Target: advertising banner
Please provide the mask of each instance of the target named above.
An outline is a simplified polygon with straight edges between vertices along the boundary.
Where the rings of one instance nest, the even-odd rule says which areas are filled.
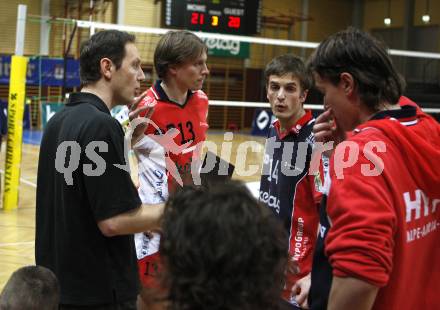
[[[57,58],[49,58],[37,57],[29,59],[26,72],[26,84],[29,85],[54,86],[63,86],[63,81],[64,63],[63,59]],[[67,59],[66,87],[75,87],[80,85],[79,70],[79,60]],[[11,56],[4,55],[0,57],[0,84],[9,84],[11,64]]]

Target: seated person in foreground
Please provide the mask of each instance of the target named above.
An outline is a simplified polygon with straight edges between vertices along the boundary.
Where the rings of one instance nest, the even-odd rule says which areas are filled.
[[[41,309],[54,310],[58,309],[59,299],[59,286],[58,281],[53,272],[46,268],[41,266],[27,266],[19,269],[12,274],[5,286],[0,296],[0,310],[39,310]]]
[[[229,181],[225,184],[218,184],[211,188],[197,188],[185,187],[168,200],[163,218],[160,251],[163,258],[164,270],[163,281],[167,290],[171,309],[279,309],[288,253],[286,235],[279,223],[265,207],[261,206],[242,183]]]

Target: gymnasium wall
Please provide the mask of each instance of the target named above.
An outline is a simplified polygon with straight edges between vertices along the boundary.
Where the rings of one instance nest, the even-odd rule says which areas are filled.
[[[15,42],[17,18],[17,9],[19,4],[27,5],[27,14],[40,14],[41,8],[39,0],[2,0],[0,6],[0,54],[14,54],[15,50]],[[24,49],[24,54],[31,55],[39,52],[40,38],[40,24],[36,23],[28,23],[26,26],[26,33]]]
[[[308,41],[318,42],[330,34],[345,28],[351,24],[354,6],[353,1],[345,0],[309,0],[309,14],[313,19],[306,22],[308,27]],[[9,0],[2,2],[0,12],[0,54],[10,54],[14,53],[17,9],[19,3],[28,5],[28,14],[41,15],[41,0]],[[152,27],[160,27],[160,2],[155,4],[155,0],[126,0],[125,9],[124,24]],[[363,28],[368,31],[387,28],[382,22],[387,12],[388,0],[365,0],[363,14]],[[301,14],[301,0],[263,0],[263,16],[270,16]],[[296,21],[293,26],[279,25],[265,25],[260,36],[284,39],[301,40],[301,28],[304,22]],[[74,8],[68,11],[65,6],[65,0],[50,0],[50,15],[55,16],[89,20],[88,1],[77,1],[82,9]],[[415,5],[413,17],[415,26],[438,26],[440,22],[440,1],[430,1],[430,8],[431,22],[427,25],[423,24],[421,17],[425,10],[425,0],[415,0]],[[50,45],[51,56],[61,56],[63,49],[67,44],[63,39],[63,33],[67,34],[67,40],[74,26],[58,24],[52,24],[50,36],[51,40]],[[25,54],[34,55],[39,54],[40,24],[35,22],[29,22],[26,29]],[[402,27],[404,22],[404,8],[406,0],[390,0],[392,24],[389,28]],[[251,49],[252,58],[249,67],[260,67],[265,59],[275,55],[272,47]],[[97,20],[105,22],[114,22],[116,4],[117,0],[106,3],[107,8],[105,14],[99,13],[93,16],[93,20]],[[87,30],[78,30],[79,34],[73,42],[72,50],[76,52],[80,41],[89,36]],[[150,52],[146,52],[143,59],[151,59]],[[285,50],[300,53],[300,50]],[[439,49],[440,51],[440,40],[437,40]],[[154,45],[154,41],[147,43]]]
[[[388,9],[388,0],[365,0],[364,17],[363,19],[364,29],[368,31],[375,28],[385,28],[384,19],[386,17]],[[405,0],[391,0],[390,16],[392,20],[390,27],[403,27],[404,21]],[[421,19],[422,16],[425,12],[425,8],[426,0],[415,0],[414,6],[413,23],[414,26],[425,26]],[[429,25],[440,25],[440,1],[435,1],[431,0],[429,11],[431,19]]]

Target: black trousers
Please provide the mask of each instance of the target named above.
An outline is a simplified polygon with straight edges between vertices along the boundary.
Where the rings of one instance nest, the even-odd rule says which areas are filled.
[[[291,304],[282,298],[280,298],[279,305],[279,310],[301,310],[302,308],[296,306]]]
[[[61,310],[136,310],[137,308],[136,304],[136,300],[131,300],[133,301],[128,301],[111,304],[106,304],[87,306],[65,305],[60,305],[59,308]]]

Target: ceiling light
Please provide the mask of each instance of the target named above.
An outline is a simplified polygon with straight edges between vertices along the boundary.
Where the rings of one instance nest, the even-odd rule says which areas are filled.
[[[430,21],[430,15],[426,14],[425,13],[422,17],[422,21],[425,23],[429,23]]]
[[[385,18],[384,19],[384,23],[386,26],[390,26],[391,24],[391,0],[388,0],[387,3],[387,14]]]

